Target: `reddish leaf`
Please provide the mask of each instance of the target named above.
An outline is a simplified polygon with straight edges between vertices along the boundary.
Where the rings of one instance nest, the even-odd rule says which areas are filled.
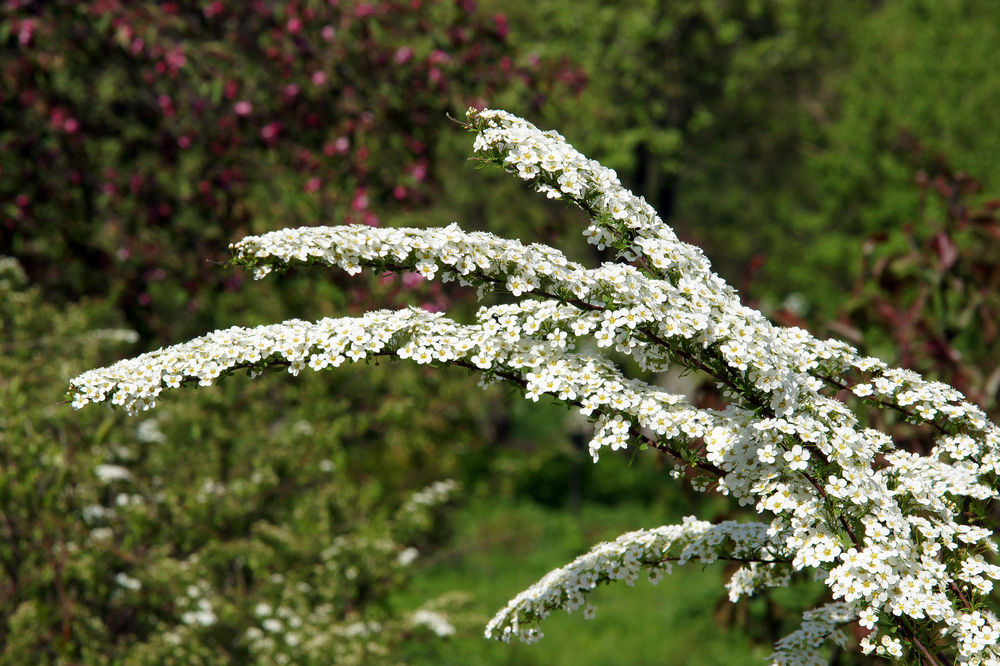
[[[942,272],[947,271],[957,260],[959,255],[957,246],[947,233],[943,231],[935,235],[931,240],[931,247],[939,259],[938,271]]]

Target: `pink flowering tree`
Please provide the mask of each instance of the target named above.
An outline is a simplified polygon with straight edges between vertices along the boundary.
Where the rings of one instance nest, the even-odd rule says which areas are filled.
[[[811,572],[827,585],[829,601],[805,613],[800,628],[776,643],[773,664],[825,664],[824,645],[849,643],[844,627],[860,624],[861,652],[937,666],[1000,663],[1000,626],[988,596],[999,573],[990,519],[1000,465],[1000,429],[954,388],[860,354],[844,342],[817,339],[803,329],[778,327],[741,302],[736,292],[715,275],[701,250],[682,242],[647,203],[622,187],[615,173],[575,151],[557,132],[544,132],[505,111],[469,111],[467,128],[476,133],[475,151],[480,162],[502,166],[550,197],[575,203],[592,219],[584,234],[592,244],[616,250],[616,261],[587,269],[550,247],[463,231],[457,226],[423,229],[350,226],[289,229],[246,238],[232,246],[235,265],[246,267],[259,279],[292,266],[336,266],[350,273],[411,271],[474,288],[481,299],[492,291],[509,296],[479,310],[473,325],[420,309],[371,311],[362,316],[224,330],[80,375],[70,383],[74,407],[107,401],[134,414],[154,407],[163,390],[191,382],[206,386],[240,369],[253,376],[270,366],[285,367],[291,374],[381,357],[434,365],[457,365],[481,374],[483,385],[508,382],[535,401],[544,393],[580,410],[596,427],[588,449],[596,463],[606,449],[653,449],[677,461],[676,477],[689,477],[697,490],[718,492],[759,513],[761,521],[709,523],[690,517],[681,524],[625,534],[545,576],[502,609],[485,629],[489,638],[534,642],[543,636],[538,625],[555,609],[595,614],[587,595],[602,582],[623,581],[632,586],[644,572],[654,584],[677,563],[726,561],[737,565],[727,585],[732,601]],[[626,373],[625,358],[647,372],[675,366],[708,375],[723,389],[729,403],[711,410]],[[936,433],[935,447],[925,456],[900,450],[886,432],[865,427],[872,412],[884,412]]]
[[[542,99],[556,80],[562,65],[525,65],[509,43],[506,18],[476,11],[473,2],[444,0],[234,1],[8,0],[0,11],[0,41],[5,53],[0,75],[0,254],[18,256],[31,281],[68,300],[111,295],[143,340],[183,339],[182,321],[201,331],[213,326],[221,295],[239,285],[221,277],[210,261],[226,260],[230,239],[321,219],[378,226],[382,215],[422,209],[438,197],[434,168],[440,156],[439,136],[451,115],[504,94]],[[205,261],[178,261],[191,253]]]

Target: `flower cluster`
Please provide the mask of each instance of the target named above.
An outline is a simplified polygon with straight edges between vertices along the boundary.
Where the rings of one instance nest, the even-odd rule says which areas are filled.
[[[630,586],[635,584],[642,569],[648,569],[649,581],[655,585],[664,575],[672,572],[672,562],[683,564],[694,559],[708,565],[719,559],[748,563],[751,567],[762,563],[761,571],[735,578],[730,591],[734,601],[742,593],[754,589],[773,574],[781,575],[777,570],[790,562],[781,557],[783,549],[768,542],[766,527],[758,524],[742,524],[730,521],[715,525],[688,516],[681,525],[632,532],[621,536],[613,542],[601,544],[565,567],[552,571],[537,583],[513,599],[486,627],[486,636],[509,642],[513,635],[528,643],[538,641],[542,634],[534,625],[535,621],[543,619],[555,608],[563,608],[570,612],[584,605],[589,592],[605,581],[623,580]],[[593,618],[593,607],[588,604],[584,617]]]
[[[771,658],[774,666],[794,666],[827,662],[819,652],[819,647],[829,641],[841,646],[847,645],[847,638],[841,630],[842,626],[854,620],[855,616],[848,604],[840,603],[831,603],[804,613],[801,628],[781,639],[776,645],[776,651]],[[883,642],[887,644],[891,642],[896,650],[899,646],[899,640],[885,636]],[[897,655],[895,651],[890,654],[895,657],[902,656],[902,650]]]
[[[860,355],[844,342],[818,340],[802,329],[776,327],[756,311],[742,305],[736,292],[715,275],[700,250],[680,241],[645,201],[624,189],[613,171],[583,157],[554,132],[543,132],[502,110],[469,113],[479,159],[506,168],[549,196],[575,202],[593,219],[585,234],[593,244],[618,249],[618,261],[590,269],[570,261],[554,249],[448,227],[441,229],[302,228],[250,237],[234,245],[234,263],[253,269],[257,278],[292,265],[337,266],[347,271],[413,271],[487,291],[503,290],[519,300],[480,309],[475,326],[417,309],[223,331],[82,375],[71,383],[75,406],[109,400],[132,411],[151,407],[162,389],[195,380],[204,386],[240,367],[256,374],[266,366],[283,365],[292,373],[385,355],[426,363],[459,365],[482,373],[484,386],[500,380],[515,384],[532,400],[545,393],[572,405],[597,422],[590,450],[596,462],[602,448],[653,447],[698,469],[698,490],[713,482],[719,491],[771,518],[767,524],[711,526],[697,522],[630,535],[601,546],[519,596],[489,624],[488,636],[537,639],[536,623],[556,608],[576,609],[599,580],[632,580],[643,565],[658,575],[672,557],[745,561],[729,583],[731,597],[786,582],[790,570],[814,569],[838,602],[807,614],[802,628],[777,645],[775,664],[823,664],[819,648],[837,625],[856,619],[872,632],[861,649],[900,658],[908,648],[929,663],[943,664],[949,651],[968,664],[1000,664],[1000,623],[984,602],[1000,570],[984,558],[997,552],[991,533],[958,507],[995,498],[1000,461],[1000,430],[954,388]],[[631,357],[644,369],[658,371],[672,364],[709,374],[732,400],[725,409],[696,409],[687,399],[626,375],[600,352],[606,348]],[[926,457],[899,450],[887,434],[864,427],[849,405],[836,397],[849,391],[873,409],[889,409],[939,432],[936,448]]]

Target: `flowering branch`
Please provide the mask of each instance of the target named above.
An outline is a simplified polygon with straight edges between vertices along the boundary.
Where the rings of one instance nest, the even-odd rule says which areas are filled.
[[[555,132],[544,132],[504,111],[469,111],[478,160],[505,168],[550,197],[575,202],[592,220],[584,234],[593,245],[617,249],[617,261],[588,269],[547,246],[464,232],[455,225],[434,229],[376,229],[360,226],[287,229],[234,243],[234,264],[251,269],[257,279],[292,266],[336,266],[350,273],[410,270],[475,288],[481,299],[488,291],[506,290],[517,302],[481,308],[473,326],[420,310],[376,311],[362,316],[222,331],[81,375],[70,383],[75,407],[106,400],[132,411],[151,408],[162,390],[194,379],[204,386],[240,367],[256,373],[273,364],[292,372],[389,355],[422,363],[459,365],[482,373],[482,385],[504,380],[518,386],[530,400],[549,394],[596,420],[589,451],[596,462],[604,446],[616,450],[636,444],[661,450],[715,476],[718,490],[772,518],[767,527],[696,522],[627,535],[552,573],[516,599],[489,624],[488,635],[537,640],[537,623],[554,608],[574,609],[598,582],[633,578],[640,567],[659,572],[675,558],[730,559],[747,563],[729,581],[731,596],[786,582],[790,571],[812,568],[838,601],[805,614],[802,628],[776,644],[773,664],[821,664],[821,644],[843,639],[838,627],[855,619],[873,632],[860,647],[900,660],[908,649],[931,663],[987,664],[999,661],[1000,621],[981,601],[1000,575],[1000,568],[986,560],[998,551],[989,529],[968,522],[963,503],[993,501],[1000,467],[1000,430],[954,388],[860,355],[844,342],[818,340],[802,329],[776,327],[756,311],[742,305],[735,291],[714,274],[702,251],[681,241],[645,201],[622,187],[614,172],[584,157]],[[694,408],[687,399],[626,375],[600,352],[608,348],[630,357],[644,370],[660,371],[672,364],[708,373],[733,402],[721,410]],[[822,391],[848,388],[848,373],[864,378],[849,389],[872,409],[894,409],[915,423],[930,422],[941,435],[929,456],[897,450],[889,435],[863,426],[848,405]],[[701,476],[692,481],[700,491],[708,486]]]
[[[613,542],[600,544],[570,564],[552,572],[511,601],[486,627],[486,636],[508,641],[515,636],[526,642],[535,642],[543,636],[535,625],[557,608],[571,612],[584,605],[590,592],[603,582],[622,580],[633,586],[643,568],[648,570],[650,583],[656,585],[664,574],[672,573],[672,561],[682,565],[694,559],[706,564],[724,560],[767,565],[753,570],[753,575],[740,575],[748,569],[740,569],[730,582],[730,596],[734,601],[741,595],[769,585],[782,584],[787,577],[776,565],[787,565],[791,560],[780,558],[783,548],[767,541],[767,526],[759,524],[742,524],[730,521],[715,525],[688,516],[683,524],[627,533]],[[584,613],[586,619],[594,617],[594,607],[587,603]]]

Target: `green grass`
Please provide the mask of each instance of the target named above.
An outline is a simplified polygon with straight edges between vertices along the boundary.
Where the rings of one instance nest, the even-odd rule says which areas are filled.
[[[546,666],[583,666],[611,664],[688,664],[721,665],[763,664],[770,650],[752,646],[745,633],[721,627],[716,618],[729,617],[719,565],[703,569],[698,563],[680,567],[654,587],[643,575],[633,589],[623,583],[599,588],[589,598],[597,607],[597,618],[586,622],[579,611],[571,615],[559,610],[542,623],[543,639],[535,645],[506,644],[482,638],[484,625],[507,601],[551,570],[565,564],[595,544],[634,529],[654,527],[677,520],[638,505],[608,506],[585,504],[578,515],[525,503],[515,505],[481,502],[466,508],[456,518],[457,529],[448,548],[425,559],[405,598],[396,600],[400,608],[415,608],[426,600],[457,590],[468,595],[466,621],[457,622],[459,633],[441,645],[425,644],[426,652],[406,656],[411,664],[512,664]]]

